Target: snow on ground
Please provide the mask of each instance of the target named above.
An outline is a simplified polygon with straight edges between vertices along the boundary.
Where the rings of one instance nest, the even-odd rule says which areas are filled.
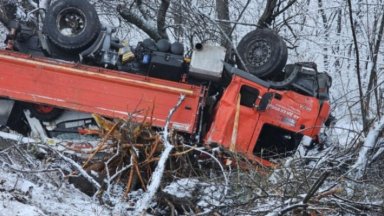
[[[183,199],[192,198],[197,194],[199,194],[198,199],[196,205],[201,207],[207,211],[213,206],[219,206],[224,204],[222,203],[230,203],[230,200],[226,200],[222,201],[224,188],[219,185],[215,184],[211,184],[202,182],[197,179],[191,178],[186,178],[184,179],[180,179],[171,183],[163,189],[163,191],[175,197]]]
[[[200,182],[196,179],[180,179],[180,180],[173,182],[164,188],[163,191],[174,196],[178,198],[192,197],[193,195],[191,194],[195,191],[197,184]]]
[[[58,187],[42,181],[35,183],[26,179],[20,174],[1,169],[0,172],[0,216],[18,215],[23,216],[59,215],[108,215],[111,213],[109,209],[98,204],[91,198],[79,191],[71,185],[65,183]]]
[[[110,200],[114,207],[108,207],[100,205],[97,201],[81,192],[72,185],[63,182],[59,187],[48,183],[42,179],[37,182],[32,182],[25,176],[19,173],[15,173],[6,169],[0,169],[0,216],[41,216],[45,215],[66,216],[82,216],[105,215],[132,215],[136,206],[137,202],[143,194],[142,190],[134,191],[129,194],[127,201],[122,201],[121,196],[123,192],[122,188],[115,191],[115,196]],[[203,183],[196,179],[185,178],[174,182],[165,187],[164,192],[180,199],[189,199],[197,193],[200,194],[197,205],[201,207],[208,213],[213,206],[222,204],[219,200],[222,194],[222,189],[216,185]],[[156,207],[156,203],[152,202],[150,207]]]
[[[28,140],[19,135],[19,139],[15,139],[16,134],[11,134],[0,131],[0,216],[17,215],[23,216],[26,215],[38,216],[45,215],[73,215],[77,216],[104,215],[135,215],[135,209],[140,206],[140,201],[145,193],[140,189],[129,193],[127,198],[123,197],[125,185],[119,184],[114,185],[109,194],[105,193],[103,197],[106,205],[101,205],[99,199],[87,195],[80,191],[73,185],[68,182],[67,178],[63,178],[62,172],[57,172],[58,168],[66,172],[72,173],[70,165],[61,160],[53,159],[49,163],[47,158],[54,157],[54,155],[48,156],[42,161],[35,159],[33,154],[27,151],[19,152],[22,149],[27,148],[28,143],[22,142]],[[210,211],[216,207],[231,203],[231,200],[223,200],[225,186],[221,185],[216,181],[209,183],[193,178],[177,179],[164,187],[162,191],[167,196],[186,201],[195,200],[194,205],[196,205],[206,212]],[[157,215],[163,211],[156,201],[151,199],[148,206],[152,209],[156,209],[154,214]],[[31,138],[29,143],[39,142]],[[11,141],[8,139],[18,140],[19,144],[15,141]],[[16,154],[9,150],[11,149],[15,150]],[[49,145],[53,148],[54,145]]]

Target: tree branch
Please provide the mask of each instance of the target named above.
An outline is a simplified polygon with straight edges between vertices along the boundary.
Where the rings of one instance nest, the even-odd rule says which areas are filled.
[[[286,11],[288,9],[295,3],[298,1],[296,0],[293,0],[289,1],[285,7],[281,10],[273,14],[273,19],[275,18]]]
[[[275,9],[277,4],[277,0],[267,0],[267,3],[264,11],[262,15],[259,20],[257,25],[261,28],[267,28],[272,22],[274,18],[273,13]]]
[[[156,25],[156,23],[144,19],[142,15],[141,16],[139,11],[135,11],[135,6],[130,9],[129,9],[121,5],[119,5],[117,9],[118,12],[123,19],[130,23],[131,23],[143,31],[151,38],[155,40],[159,40],[163,37],[158,33]]]
[[[381,18],[378,35],[377,35],[374,47],[373,55],[372,59],[373,63],[370,73],[369,81],[368,85],[366,102],[365,105],[365,109],[368,110],[370,105],[370,101],[371,97],[370,96],[370,91],[375,88],[373,87],[378,85],[377,84],[377,78],[378,80],[377,73],[377,67],[378,57],[380,49],[380,47],[384,31],[384,14]],[[378,116],[380,117],[380,107],[376,107],[376,111]],[[380,103],[376,103],[377,105]]]
[[[168,9],[170,5],[170,0],[161,0],[161,4],[158,11],[157,20],[157,30],[159,35],[164,39],[168,39],[168,35],[167,35],[165,26],[166,24],[166,16]]]
[[[239,15],[236,22],[233,22],[234,24],[230,32],[230,34],[231,36],[234,31],[237,25],[237,24],[241,24],[239,22],[242,17],[244,13],[248,7],[251,1],[252,0],[247,0],[246,4],[245,5]],[[230,22],[232,21],[227,20]]]
[[[216,10],[217,18],[220,20],[230,20],[229,11],[229,1],[227,0],[216,0]],[[231,47],[230,43],[225,36],[226,35],[231,41],[232,36],[231,35],[231,26],[229,22],[221,22],[218,24],[221,29],[222,29],[221,35],[222,33],[221,40],[220,44],[228,49]]]
[[[185,99],[185,95],[181,95],[177,103],[174,108],[170,110],[166,122],[163,132],[163,140],[165,148],[162,153],[159,160],[156,168],[152,175],[151,181],[147,188],[147,191],[137,203],[134,215],[144,215],[146,210],[149,208],[150,203],[155,195],[160,185],[161,181],[164,171],[166,162],[171,152],[174,147],[169,141],[169,130],[168,132],[170,122],[172,117],[175,112],[180,106]]]

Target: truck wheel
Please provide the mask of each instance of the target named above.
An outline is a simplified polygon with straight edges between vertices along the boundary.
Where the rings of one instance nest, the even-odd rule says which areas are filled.
[[[284,67],[286,63],[288,54],[287,53],[287,48],[284,40],[273,31],[269,29],[257,29],[245,35],[239,43],[237,49],[239,53],[240,57],[245,65],[244,66],[238,58],[238,64],[240,68],[246,70],[255,75],[261,78],[266,78],[270,76],[275,72],[281,71]]]
[[[90,45],[94,41],[101,30],[99,18],[95,9],[87,0],[59,0],[61,1],[56,1],[49,7],[45,17],[43,29],[52,43],[60,48],[67,50],[78,50],[83,49]]]
[[[31,113],[31,116],[36,118],[42,121],[51,121],[57,119],[63,112],[63,110],[61,109],[46,105],[36,104],[31,104],[27,106]]]

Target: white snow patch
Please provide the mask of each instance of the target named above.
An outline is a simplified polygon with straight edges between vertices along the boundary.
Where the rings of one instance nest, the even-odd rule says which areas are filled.
[[[38,216],[45,215],[41,210],[33,206],[28,205],[20,202],[16,200],[9,194],[2,194],[1,192],[0,198],[2,201],[2,205],[0,205],[0,216],[7,216],[11,215],[16,216],[22,216],[26,215],[31,216]]]
[[[201,196],[201,200],[196,204],[201,207],[219,206],[223,204],[223,203],[224,202],[220,201],[222,197],[222,192],[223,190],[217,186],[212,184],[213,185],[207,186],[209,187],[204,188],[202,198]]]
[[[36,184],[28,180],[21,175],[14,174],[2,169],[0,172],[0,190],[0,200],[2,200],[0,207],[0,216],[17,215],[40,215],[105,215],[110,214],[110,210],[105,207],[98,204],[91,198],[79,191],[71,185],[64,184],[59,188],[46,182],[42,183]]]
[[[164,188],[163,191],[169,194],[179,198],[192,198],[192,193],[195,189],[196,191],[196,187],[199,182],[199,180],[190,178],[185,178],[187,179],[181,179],[174,182]]]

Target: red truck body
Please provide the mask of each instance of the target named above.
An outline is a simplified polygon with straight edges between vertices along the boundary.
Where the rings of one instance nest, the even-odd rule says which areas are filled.
[[[127,119],[133,116],[136,121],[141,121],[145,118],[157,127],[163,127],[169,112],[175,106],[181,94],[187,97],[171,119],[171,125],[175,130],[191,134],[196,133],[199,123],[201,107],[206,97],[206,87],[170,81],[94,67],[87,66],[43,58],[35,58],[28,55],[10,51],[0,51],[0,96],[10,99],[54,106],[89,113],[94,113],[113,118]],[[294,150],[304,135],[316,139],[324,122],[329,117],[329,101],[321,101],[315,97],[305,96],[293,91],[281,91],[272,89],[237,75],[233,75],[232,81],[227,87],[214,109],[213,113],[209,113],[210,119],[205,119],[208,129],[204,139],[204,144],[218,144],[233,151],[245,154],[248,158],[266,165],[271,165],[268,161],[261,159],[264,155],[262,149],[275,150],[273,149]],[[265,107],[260,109],[263,97],[269,94],[272,95]]]
[[[181,94],[186,96],[182,105],[173,116],[171,123],[173,128],[183,132],[194,133],[196,129],[197,118],[199,111],[200,101],[204,92],[204,87],[175,82],[110,70],[43,58],[33,58],[29,55],[7,51],[0,51],[0,96],[16,100],[49,105],[89,113],[94,113],[113,118],[127,119],[133,117],[137,121],[141,121],[146,117],[151,120],[154,126],[163,127],[169,111],[178,101]]]

